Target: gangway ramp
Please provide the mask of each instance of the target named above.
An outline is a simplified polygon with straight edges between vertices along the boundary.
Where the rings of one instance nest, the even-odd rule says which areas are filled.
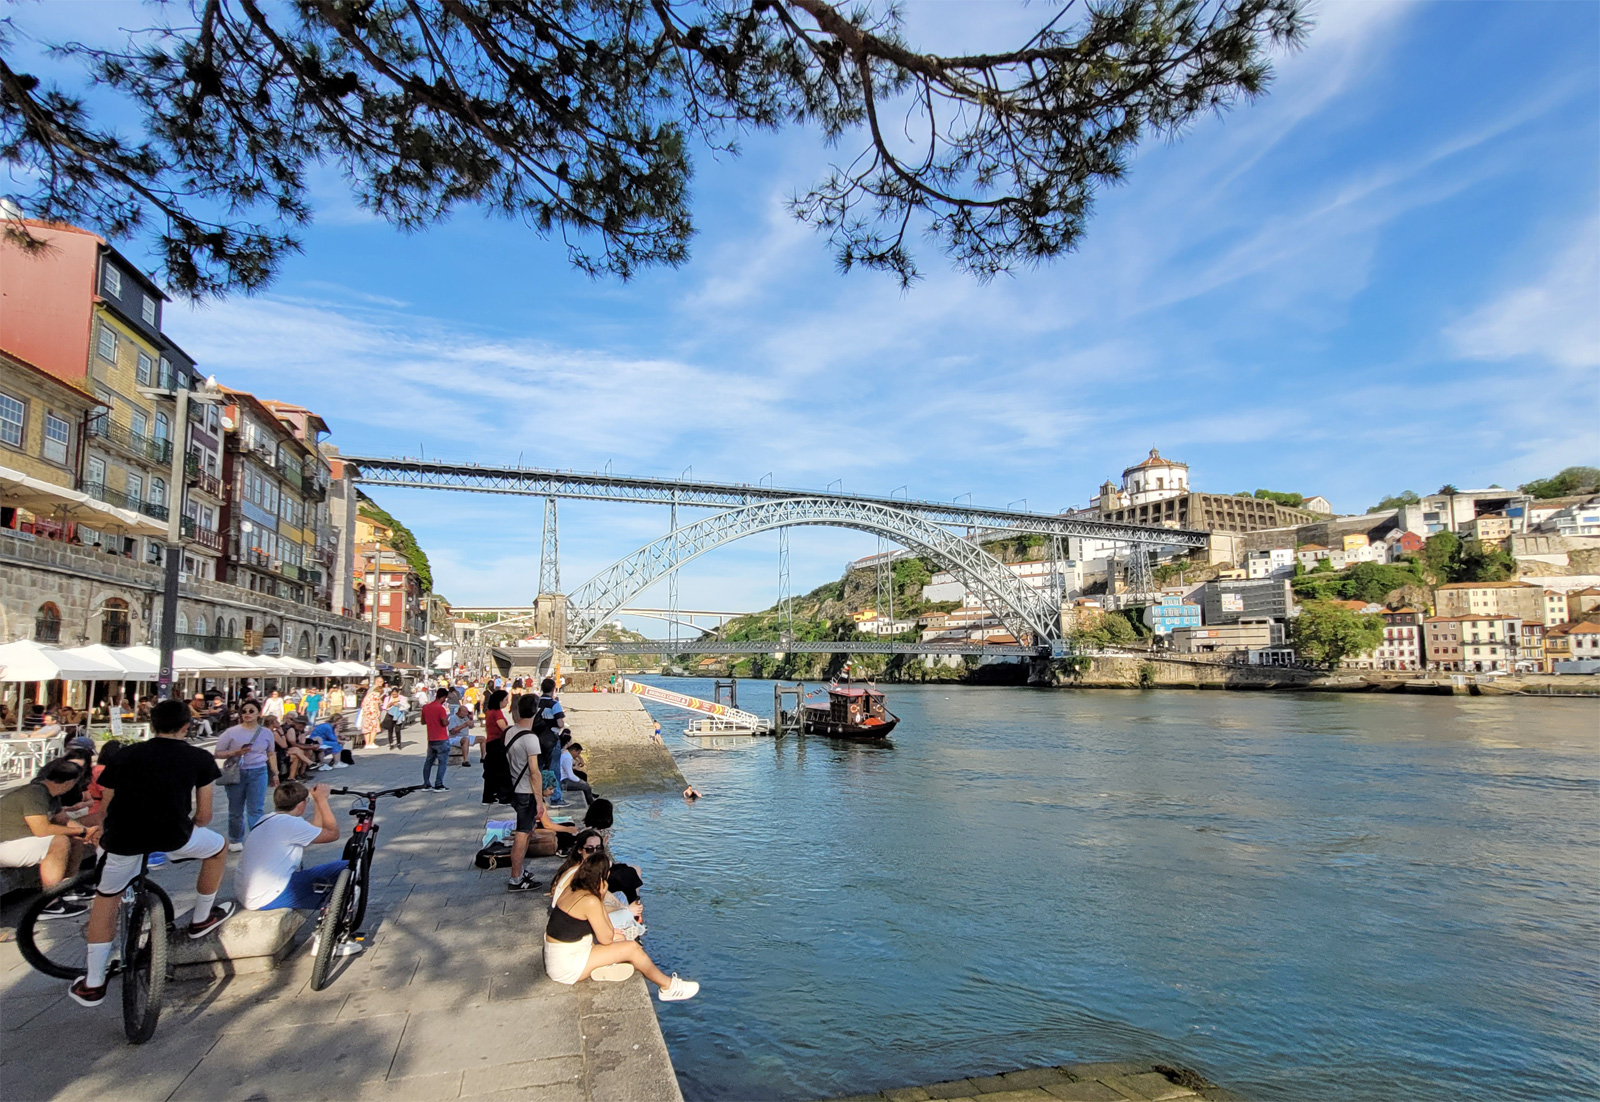
[[[730,733],[765,733],[770,725],[759,716],[733,707],[623,678],[622,684],[626,692],[674,707],[712,717],[721,722],[705,725],[704,734]]]

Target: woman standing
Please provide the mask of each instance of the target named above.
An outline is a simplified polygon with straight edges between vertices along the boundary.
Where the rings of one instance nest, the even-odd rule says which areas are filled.
[[[241,852],[246,834],[264,817],[264,803],[269,784],[275,788],[277,781],[275,744],[272,732],[260,723],[261,709],[255,700],[245,700],[240,707],[240,723],[226,730],[218,740],[214,753],[217,759],[224,762],[237,759],[239,763],[239,780],[224,785],[228,796],[229,812],[228,835],[230,852]]]
[[[364,749],[374,747],[381,727],[382,700],[385,684],[381,678],[375,678],[363,697],[360,708],[359,728]]]
[[[496,689],[489,693],[485,705],[485,741],[482,756],[484,779],[482,803],[487,804],[510,802],[512,783],[505,748],[504,735],[509,725],[504,713],[504,708],[508,694],[504,689]]]

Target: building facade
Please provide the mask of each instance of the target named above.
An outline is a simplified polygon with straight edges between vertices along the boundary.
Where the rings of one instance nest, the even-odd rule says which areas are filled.
[[[1256,580],[1220,580],[1206,583],[1202,592],[1203,623],[1208,626],[1235,623],[1245,619],[1270,619],[1282,623],[1289,618],[1293,603],[1291,582],[1286,579],[1260,579]]]
[[[1522,619],[1518,617],[1483,615],[1430,617],[1424,623],[1424,645],[1426,661],[1430,667],[1450,672],[1513,672],[1520,653]]]
[[[1542,587],[1516,581],[1450,583],[1438,587],[1435,592],[1436,613],[1440,616],[1513,616],[1520,619],[1544,622],[1546,607],[1545,591]]]
[[[1181,597],[1169,595],[1162,597],[1158,603],[1147,606],[1143,613],[1143,621],[1158,636],[1167,635],[1179,628],[1198,628],[1202,622],[1202,611],[1201,606],[1183,601]]]

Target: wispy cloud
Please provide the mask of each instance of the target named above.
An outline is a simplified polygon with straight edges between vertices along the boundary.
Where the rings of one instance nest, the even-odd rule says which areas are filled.
[[[1536,279],[1505,291],[1446,329],[1446,339],[1458,355],[1472,359],[1509,361],[1527,358],[1563,368],[1600,368],[1600,218],[1591,218],[1579,226]]]

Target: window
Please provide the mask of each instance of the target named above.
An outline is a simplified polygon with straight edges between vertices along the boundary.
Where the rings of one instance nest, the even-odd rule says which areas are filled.
[[[146,413],[136,410],[130,413],[130,426],[134,435],[142,437],[148,435],[148,419]]]
[[[165,413],[157,413],[155,420],[155,431],[154,435],[156,440],[166,440],[170,433],[170,423],[169,419]]]
[[[21,402],[4,393],[0,393],[0,442],[15,447],[22,447],[24,438],[25,408]]]
[[[163,356],[160,360],[160,372],[158,381],[158,385],[164,388],[173,388],[173,371],[169,360]]]
[[[187,616],[184,612],[180,610],[175,619],[175,629],[178,634],[189,634],[189,624]]]
[[[103,280],[102,285],[105,291],[114,297],[121,297],[121,271],[109,263],[104,263],[103,268]]]
[[[44,429],[43,458],[59,464],[66,464],[70,440],[70,426],[67,421],[50,413],[46,413]]]
[[[206,635],[207,629],[207,622],[204,616],[200,616],[196,618],[194,630],[195,634],[202,637]]]
[[[130,640],[130,626],[128,606],[126,601],[114,598],[106,601],[102,612],[101,641],[104,645],[117,646],[127,645]]]
[[[126,493],[131,500],[138,501],[143,501],[143,476],[129,472],[126,481]]]
[[[154,373],[155,365],[150,356],[141,351],[138,355],[137,379],[139,384],[145,386],[151,385]]]
[[[163,479],[156,477],[152,479],[150,490],[150,503],[157,505],[164,505],[166,501],[166,484]]]
[[[106,478],[106,466],[104,460],[97,457],[91,457],[87,464],[87,482],[94,485],[103,486]]]
[[[103,358],[109,361],[115,361],[117,352],[117,334],[107,325],[102,323],[99,330],[98,339],[98,354]]]
[[[151,326],[157,326],[157,305],[155,299],[146,293],[142,298],[142,316],[145,323]]]
[[[52,603],[44,603],[36,613],[34,640],[41,643],[59,643],[61,619],[59,609]]]
[[[159,541],[152,539],[146,539],[146,561],[153,565],[162,565],[164,561],[164,545]]]

